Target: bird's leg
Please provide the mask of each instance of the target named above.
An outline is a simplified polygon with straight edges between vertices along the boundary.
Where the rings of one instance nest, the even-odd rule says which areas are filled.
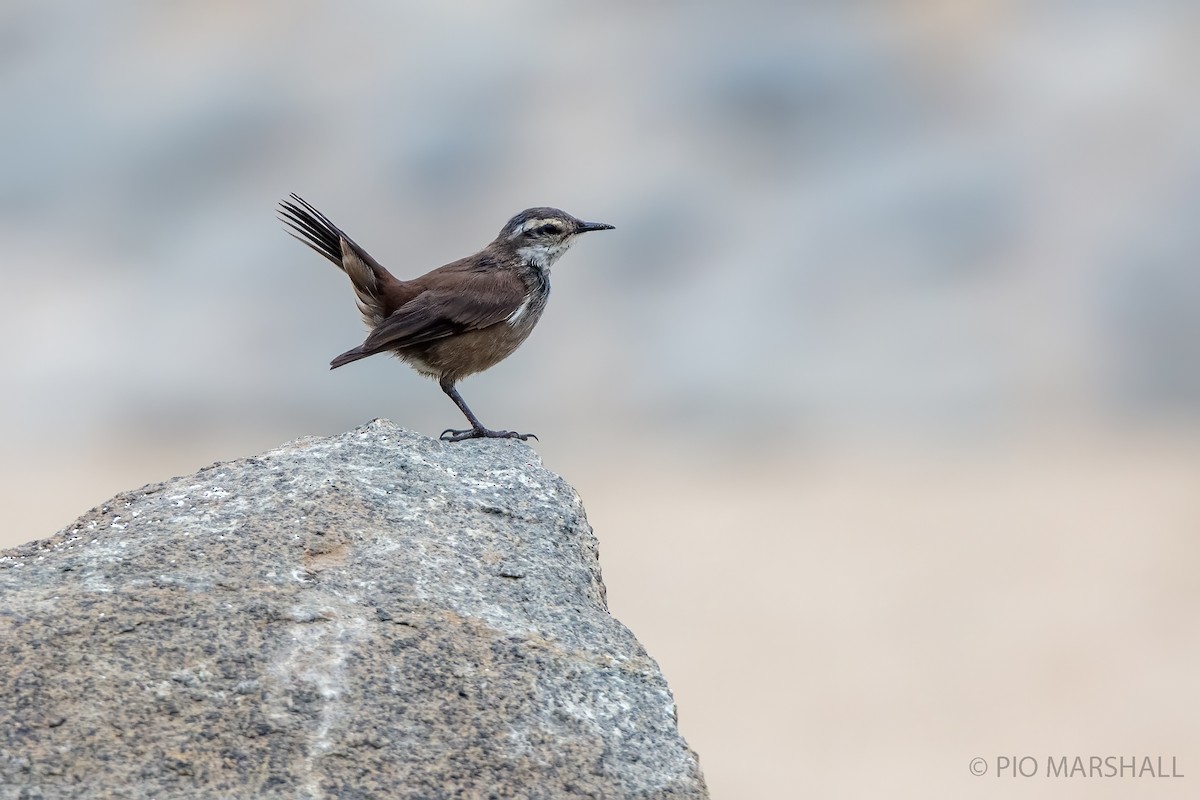
[[[537,440],[536,434],[521,434],[514,431],[496,431],[485,428],[467,405],[464,400],[451,381],[444,379],[439,382],[442,389],[453,401],[465,415],[472,427],[465,430],[446,429],[439,438],[445,441],[455,442],[473,438],[516,438],[524,441],[530,438]]]

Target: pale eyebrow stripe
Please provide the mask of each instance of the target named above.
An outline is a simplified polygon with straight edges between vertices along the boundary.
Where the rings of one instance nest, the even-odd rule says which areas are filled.
[[[559,221],[553,218],[535,218],[526,221],[518,228],[514,232],[513,236],[519,235],[532,229],[546,224],[553,223],[558,225]]]

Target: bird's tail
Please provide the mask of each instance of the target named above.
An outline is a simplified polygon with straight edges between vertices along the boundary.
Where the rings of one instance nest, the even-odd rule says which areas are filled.
[[[293,192],[288,200],[280,202],[280,219],[291,229],[288,233],[342,269],[342,255],[341,241],[346,235],[318,210]]]
[[[280,218],[290,229],[288,233],[342,269],[349,277],[355,290],[358,308],[366,325],[371,328],[377,327],[390,312],[383,298],[383,289],[399,283],[387,270],[320,212],[293,192],[289,199],[280,202]]]

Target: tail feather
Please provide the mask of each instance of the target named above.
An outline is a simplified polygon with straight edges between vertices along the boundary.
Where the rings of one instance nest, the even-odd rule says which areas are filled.
[[[285,200],[280,203],[281,214],[280,218],[291,230],[287,232],[298,240],[338,266],[342,268],[342,254],[341,241],[346,235],[320,212],[293,192],[291,201]]]

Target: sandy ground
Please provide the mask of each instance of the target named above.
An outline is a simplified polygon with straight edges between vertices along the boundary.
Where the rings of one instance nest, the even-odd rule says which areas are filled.
[[[611,607],[660,662],[677,697],[682,731],[699,754],[714,797],[991,797],[1060,798],[1194,797],[1199,776],[1200,641],[1192,626],[1200,607],[1196,568],[1200,555],[1200,450],[1192,440],[1128,437],[1017,444],[985,451],[783,452],[768,460],[649,456],[626,464],[601,447],[578,453],[542,452],[580,491],[598,534]],[[174,450],[115,451],[3,471],[10,511],[0,546],[47,534],[116,491],[199,467],[218,449],[230,458],[246,451],[231,442]],[[1047,777],[1048,759],[1066,757],[1152,758],[1184,778]],[[985,758],[986,776],[969,772],[974,758]],[[1000,756],[1020,765],[997,777]]]

